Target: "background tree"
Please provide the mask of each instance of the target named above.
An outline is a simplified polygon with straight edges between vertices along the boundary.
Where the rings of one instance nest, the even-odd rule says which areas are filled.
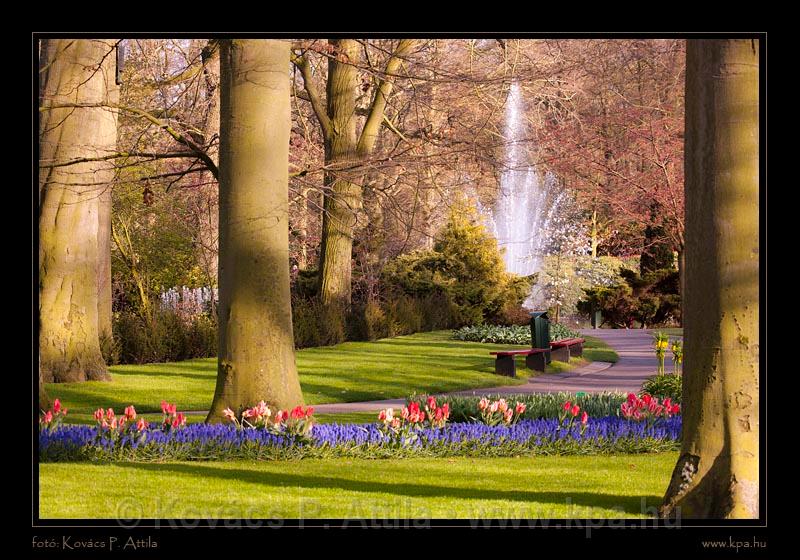
[[[220,192],[219,333],[218,379],[208,420],[221,420],[224,408],[238,410],[264,400],[274,407],[287,408],[303,403],[295,362],[289,282],[288,225],[288,158],[290,123],[289,42],[274,40],[227,40],[221,42]]]
[[[686,100],[686,237],[685,352],[682,449],[661,512],[665,517],[679,514],[684,518],[757,518],[759,511],[759,41],[741,39],[737,40],[689,40],[687,47]]]
[[[384,120],[387,103],[393,89],[394,75],[403,59],[414,46],[414,40],[401,40],[387,61],[381,74],[375,77],[377,83],[373,85],[370,78],[360,79],[359,73],[362,45],[355,39],[332,39],[327,46],[328,68],[325,100],[321,98],[314,81],[308,56],[302,52],[294,58],[303,77],[306,97],[310,102],[322,131],[325,150],[325,171],[319,275],[319,295],[323,304],[346,308],[351,302],[352,247],[356,215],[362,204],[361,185],[366,170],[358,165],[373,153]],[[359,131],[358,98],[372,88],[374,92],[371,102],[363,112],[366,117]]]
[[[98,315],[100,200],[110,188],[114,175],[113,167],[106,158],[116,151],[117,124],[116,113],[107,106],[115,101],[115,41],[97,40],[51,39],[45,42],[42,49],[40,133],[40,202],[39,223],[40,353],[42,378],[46,382],[64,382],[107,379],[107,370],[100,351]]]

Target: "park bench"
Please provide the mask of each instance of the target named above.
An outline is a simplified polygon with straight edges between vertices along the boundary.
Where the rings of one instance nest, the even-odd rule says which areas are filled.
[[[525,350],[515,350],[490,352],[490,355],[496,355],[495,368],[495,373],[512,377],[516,377],[516,371],[514,357],[518,355],[522,355],[526,356],[526,367],[532,369],[544,372],[546,363],[546,354],[550,350],[542,349],[527,349]]]
[[[551,351],[551,358],[556,361],[569,362],[570,356],[582,357],[583,344],[586,340],[582,338],[571,338],[567,339],[564,339],[550,343]]]

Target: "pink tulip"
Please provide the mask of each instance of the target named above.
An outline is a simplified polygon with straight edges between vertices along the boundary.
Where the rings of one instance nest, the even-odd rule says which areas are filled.
[[[482,411],[486,410],[489,406],[489,400],[484,397],[479,401],[478,406],[479,410]]]
[[[568,411],[571,409],[572,405],[573,404],[569,401],[566,401],[563,406],[563,410]]]
[[[493,402],[492,402],[489,408],[490,413],[494,413],[498,411],[499,407],[499,402],[497,401]]]
[[[526,409],[526,405],[525,404],[521,402],[517,402],[515,408],[515,412],[520,415],[524,413]]]
[[[382,410],[379,412],[378,419],[378,420],[383,422],[384,421],[386,420],[386,410]]]
[[[49,424],[52,422],[53,418],[53,414],[51,411],[47,411],[42,417],[40,421],[41,423],[45,424]]]
[[[437,408],[435,396],[429,396],[427,399],[427,404],[428,408],[432,409],[436,409]]]
[[[441,408],[443,412],[444,418],[448,420],[450,413],[449,403],[445,403]]]
[[[147,428],[148,424],[146,420],[143,418],[139,418],[137,422],[136,423],[136,427],[137,431],[142,431]]]
[[[130,420],[132,420],[136,419],[137,414],[133,405],[129,405],[129,406],[125,408],[124,413],[126,418]]]
[[[588,421],[588,413],[585,411],[584,411],[581,417],[581,423],[585,425]]]
[[[505,423],[510,423],[513,416],[513,410],[507,408],[503,415]]]
[[[115,416],[115,414],[112,408],[108,408],[107,411],[107,417],[110,418],[114,418]]]
[[[105,414],[105,413],[104,409],[100,408],[94,412],[93,416],[95,420],[99,422],[100,421],[104,418]]]
[[[226,408],[223,412],[223,416],[230,421],[234,421],[236,418],[235,413],[230,408]]]
[[[53,413],[58,414],[61,409],[61,405],[60,401],[57,397],[54,401],[53,406]]]

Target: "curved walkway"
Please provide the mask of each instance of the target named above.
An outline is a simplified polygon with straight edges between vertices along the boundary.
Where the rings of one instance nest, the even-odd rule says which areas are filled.
[[[580,333],[602,339],[618,353],[619,359],[616,364],[596,362],[570,372],[540,375],[532,378],[524,385],[507,386],[454,392],[449,394],[466,395],[476,395],[519,394],[560,392],[600,392],[604,391],[637,392],[646,378],[656,374],[657,362],[652,347],[651,331],[639,329],[586,329]],[[397,407],[405,405],[405,399],[389,399],[376,401],[315,405],[315,411],[319,413],[342,413],[375,411],[388,407]]]

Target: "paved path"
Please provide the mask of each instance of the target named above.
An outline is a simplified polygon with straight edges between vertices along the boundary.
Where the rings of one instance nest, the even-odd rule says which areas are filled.
[[[657,361],[652,349],[651,331],[642,329],[620,330],[602,329],[594,330],[588,329],[580,332],[602,339],[612,347],[619,355],[619,361],[615,364],[596,362],[570,372],[541,375],[531,378],[527,384],[455,392],[450,394],[467,395],[524,394],[558,392],[597,392],[606,391],[637,392],[646,378],[655,374],[657,367]],[[314,407],[317,413],[341,413],[377,411],[387,407],[396,407],[405,405],[405,399],[389,399],[375,401],[318,405]],[[667,358],[667,371],[672,366]]]

